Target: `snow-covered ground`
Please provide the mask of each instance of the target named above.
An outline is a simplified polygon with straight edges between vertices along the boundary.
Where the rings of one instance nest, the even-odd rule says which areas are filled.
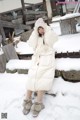
[[[45,95],[43,100],[45,107],[46,108],[42,111],[41,112],[37,118],[33,118],[31,113],[30,112],[27,116],[23,115],[22,110],[22,105],[26,90],[27,90],[27,85],[28,75],[26,74],[20,74],[16,73],[12,74],[8,73],[5,72],[5,73],[0,74],[0,115],[0,120],[1,120],[1,113],[7,113],[7,115],[8,115],[6,120],[80,120],[80,82],[76,83],[72,83],[64,81],[62,78],[55,78],[53,84],[52,90],[49,92],[54,94],[57,96]],[[69,35],[60,36],[61,34],[60,27],[59,23],[54,23],[52,24],[51,25],[52,29],[59,35],[59,39],[57,43],[55,43],[54,47],[57,52],[64,52],[69,51],[71,52],[80,50],[80,33]],[[62,70],[68,70],[72,69],[76,70],[80,70],[80,59],[62,58],[60,59],[56,59],[56,68]],[[15,68],[22,68],[26,69],[30,67],[31,61],[20,60],[11,60],[7,65],[6,67],[12,69],[12,70]],[[27,42],[19,42],[17,46],[16,51],[20,53],[21,54],[33,54],[33,49],[28,46]],[[80,26],[77,25],[77,30],[80,31]],[[2,50],[0,54],[4,53],[2,52]],[[34,99],[33,100],[34,102]]]
[[[80,83],[72,83],[66,82],[61,78],[54,79],[53,90],[52,88],[52,93],[56,94],[56,96],[54,97],[49,95],[45,95],[44,98],[43,103],[44,101],[45,108],[39,115],[37,118],[33,118],[31,113],[30,112],[27,116],[23,115],[22,110],[22,104],[26,90],[27,88],[26,89],[27,79],[28,77],[29,76],[20,74],[22,75],[15,73],[16,74],[11,74],[3,73],[5,74],[0,74],[0,96],[1,94],[0,101],[0,113],[6,113],[7,111],[8,118],[7,116],[7,120],[46,120],[44,119],[49,120],[80,120]],[[34,99],[33,100],[34,102]]]

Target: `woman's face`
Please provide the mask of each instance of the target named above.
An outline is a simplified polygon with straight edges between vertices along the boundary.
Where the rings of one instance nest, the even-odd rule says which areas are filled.
[[[42,35],[44,35],[44,28],[40,27],[39,29],[38,27],[38,33]]]

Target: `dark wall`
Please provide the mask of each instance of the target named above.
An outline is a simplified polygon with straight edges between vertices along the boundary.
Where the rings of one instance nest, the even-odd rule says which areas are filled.
[[[9,32],[11,35],[11,37],[14,30],[13,28],[8,28],[4,27],[5,35],[8,39],[9,37]]]

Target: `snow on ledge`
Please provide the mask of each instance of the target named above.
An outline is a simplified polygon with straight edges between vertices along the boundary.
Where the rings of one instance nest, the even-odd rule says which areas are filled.
[[[59,58],[61,59],[56,59],[56,69],[59,70],[63,70],[67,71],[74,70],[80,70],[80,58],[76,59],[78,58],[72,58],[74,59],[70,58]]]
[[[54,45],[55,52],[56,51],[59,53],[64,52],[68,52],[66,51],[71,52],[78,52],[80,49],[80,33],[76,33],[78,34],[74,34],[59,36],[58,39],[59,39]]]
[[[71,59],[73,58],[59,58],[61,59],[56,59],[56,69],[59,70],[63,70],[67,71],[74,70],[80,70],[80,58],[76,59],[77,58]],[[32,64],[32,60],[21,60],[13,59],[15,60],[10,60],[6,65],[6,69],[12,70],[17,69],[30,69]]]
[[[70,13],[68,14],[67,14],[61,17],[56,17],[51,20],[54,22],[66,19],[77,17],[80,17],[80,13]]]
[[[34,52],[32,48],[32,47],[29,46],[27,42],[23,42],[21,41],[17,44],[17,48],[15,47],[16,52],[20,54],[33,54]]]
[[[12,59],[14,60],[9,60],[9,61],[6,65],[6,69],[12,70],[17,69],[29,69],[31,66],[31,60],[22,60]]]

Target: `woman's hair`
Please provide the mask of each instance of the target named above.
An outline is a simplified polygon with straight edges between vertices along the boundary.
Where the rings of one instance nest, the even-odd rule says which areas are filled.
[[[39,33],[39,29],[42,28],[43,29],[42,25],[41,27],[40,25],[37,30],[38,30],[38,33],[39,37],[42,37],[42,34]]]
[[[39,33],[39,29],[42,28],[43,30],[43,27],[41,26],[39,27],[38,28],[38,33],[39,37],[42,37],[42,34]],[[44,39],[43,40],[43,44],[45,44]]]

